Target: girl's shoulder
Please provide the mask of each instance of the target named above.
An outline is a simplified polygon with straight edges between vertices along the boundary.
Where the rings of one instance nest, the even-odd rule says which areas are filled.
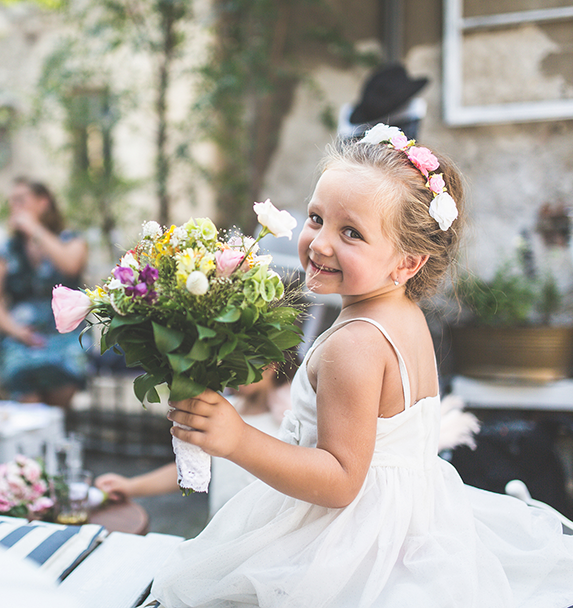
[[[347,319],[335,324],[317,340],[308,360],[307,368],[311,385],[324,366],[331,372],[337,370],[342,375],[381,374],[387,361],[394,357],[393,348],[381,330],[382,325],[374,319],[356,317]]]

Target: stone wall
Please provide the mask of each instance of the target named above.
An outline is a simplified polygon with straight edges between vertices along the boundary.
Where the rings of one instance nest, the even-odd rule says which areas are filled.
[[[547,121],[454,127],[446,125],[442,117],[442,84],[441,13],[440,2],[417,2],[410,0],[406,7],[406,67],[413,77],[428,76],[431,83],[421,92],[429,107],[417,138],[454,159],[465,176],[467,187],[468,229],[463,261],[485,278],[492,275],[500,259],[512,255],[522,231],[531,233],[538,266],[550,268],[563,288],[571,288],[573,277],[573,259],[571,246],[547,246],[536,229],[542,205],[573,207],[573,120]],[[571,37],[563,36],[562,25],[552,31],[546,26],[529,25],[500,32],[484,32],[473,37],[469,43],[466,71],[474,75],[466,83],[464,95],[474,103],[487,103],[490,97],[498,101],[533,100],[559,96],[573,98],[570,67],[560,59],[571,53]],[[332,141],[335,134],[322,127],[317,119],[320,103],[301,85],[297,91],[292,109],[283,127],[279,146],[267,176],[264,193],[278,204],[303,212],[316,177],[314,171],[326,144]],[[357,102],[367,71],[358,68],[343,70],[323,65],[314,68],[313,75],[327,93],[328,100],[338,109],[343,103]],[[361,44],[371,44],[376,41],[364,39]],[[573,22],[568,21],[569,33],[573,30]]]

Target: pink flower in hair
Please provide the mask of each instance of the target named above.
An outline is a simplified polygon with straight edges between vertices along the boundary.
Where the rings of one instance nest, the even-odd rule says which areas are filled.
[[[436,170],[439,166],[439,162],[435,155],[427,148],[418,146],[412,146],[406,152],[410,160],[420,171],[426,178],[428,176],[428,172]]]
[[[399,150],[403,150],[408,147],[410,140],[402,132],[397,135],[391,138],[390,142],[394,148]]]
[[[428,180],[427,186],[430,190],[436,194],[442,193],[445,189],[445,183],[442,174],[432,174]]]

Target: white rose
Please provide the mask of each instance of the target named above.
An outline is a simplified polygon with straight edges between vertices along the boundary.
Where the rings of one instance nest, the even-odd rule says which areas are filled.
[[[254,203],[253,209],[257,215],[259,223],[275,236],[278,237],[287,236],[290,240],[292,237],[292,230],[297,226],[297,221],[291,214],[284,210],[279,211],[271,202],[269,198],[263,203]]]
[[[139,265],[137,261],[131,252],[128,252],[122,257],[120,261],[119,266],[126,267],[130,267],[134,269],[139,269]]]
[[[368,130],[360,141],[361,143],[374,144],[378,144],[382,142],[389,141],[394,137],[402,134],[401,130],[397,127],[393,126],[389,126],[382,123],[377,123],[372,129]]]
[[[148,237],[149,238],[156,238],[162,234],[162,230],[160,225],[154,221],[150,221],[143,224],[142,230],[142,234],[144,238]]]
[[[109,290],[116,290],[121,289],[123,290],[125,286],[123,284],[119,279],[115,278],[114,278],[109,282],[108,286]]]
[[[458,216],[458,212],[455,201],[447,192],[443,192],[434,198],[430,205],[429,210],[429,215],[438,222],[440,229],[444,231],[448,230],[453,222]]]
[[[264,255],[258,256],[256,256],[254,260],[254,264],[257,266],[267,265],[268,266],[272,261],[272,255],[268,254]]]
[[[203,295],[208,291],[209,287],[209,283],[208,279],[205,274],[199,271],[191,272],[186,281],[186,287],[189,292],[194,295],[198,296]]]

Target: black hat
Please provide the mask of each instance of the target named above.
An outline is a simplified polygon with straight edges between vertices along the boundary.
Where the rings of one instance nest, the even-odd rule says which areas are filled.
[[[368,123],[383,118],[404,104],[427,84],[429,79],[424,77],[416,79],[410,79],[402,65],[396,64],[384,68],[374,73],[365,84],[362,93],[362,99],[354,109],[350,117],[350,123],[355,124]]]

